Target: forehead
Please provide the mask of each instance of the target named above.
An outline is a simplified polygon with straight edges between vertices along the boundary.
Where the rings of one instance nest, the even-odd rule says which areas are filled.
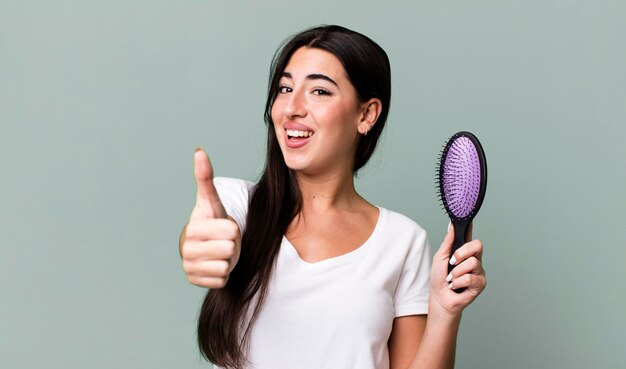
[[[323,74],[328,76],[339,82],[338,80],[347,80],[347,75],[343,66],[337,57],[331,53],[321,49],[306,47],[301,47],[294,52],[285,68],[284,72],[292,75],[294,79],[303,78],[311,74]]]

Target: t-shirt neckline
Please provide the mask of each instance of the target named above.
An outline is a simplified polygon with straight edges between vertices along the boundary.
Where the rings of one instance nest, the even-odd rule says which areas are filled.
[[[379,209],[379,213],[377,221],[373,230],[369,237],[358,247],[351,251],[334,257],[328,258],[315,262],[308,262],[302,259],[295,248],[287,238],[285,235],[283,235],[281,248],[287,252],[289,257],[293,258],[300,264],[307,268],[316,268],[345,263],[357,257],[363,253],[368,249],[370,244],[375,243],[375,241],[381,231],[383,221],[386,217],[386,209],[376,205],[375,206]]]

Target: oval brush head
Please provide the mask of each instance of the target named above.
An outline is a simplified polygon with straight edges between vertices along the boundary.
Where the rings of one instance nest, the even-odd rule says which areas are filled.
[[[481,207],[486,189],[487,177],[486,161],[482,147],[477,138],[471,133],[462,131],[455,134],[446,143],[439,159],[437,180],[439,196],[443,207],[448,214],[454,227],[455,236],[452,250],[452,254],[465,243],[469,225]],[[449,265],[449,273],[455,266]],[[463,289],[455,291],[462,292]]]

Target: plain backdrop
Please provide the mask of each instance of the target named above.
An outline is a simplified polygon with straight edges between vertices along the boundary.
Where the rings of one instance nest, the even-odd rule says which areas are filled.
[[[199,358],[194,327],[205,290],[188,284],[178,256],[177,238],[194,205],[193,151],[200,145],[210,154],[217,175],[256,180],[263,166],[265,127],[262,119],[270,60],[279,44],[291,34],[317,24],[340,24],[370,36],[388,52],[392,65],[393,95],[388,126],[375,156],[357,178],[358,190],[372,202],[407,215],[427,229],[434,252],[442,239],[448,222],[435,197],[434,169],[441,146],[456,130],[471,130],[481,139],[488,159],[489,181],[484,205],[475,222],[475,236],[485,243],[484,263],[488,278],[487,290],[464,313],[458,341],[457,368],[624,368],[623,347],[626,324],[624,286],[626,183],[626,1],[566,1],[285,1],[1,1],[0,11],[0,368],[211,368]]]

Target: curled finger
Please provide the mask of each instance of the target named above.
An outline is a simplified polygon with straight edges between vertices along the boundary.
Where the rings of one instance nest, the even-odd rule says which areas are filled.
[[[447,276],[446,281],[449,282],[462,276],[466,274],[476,274],[474,275],[484,274],[484,270],[483,270],[481,261],[476,258],[472,256],[457,265]]]
[[[483,274],[478,275],[474,274],[465,274],[453,280],[448,286],[452,289],[457,289],[464,288],[481,291],[483,290],[486,284],[486,280]]]
[[[478,240],[472,240],[457,249],[454,253],[450,263],[454,265],[458,265],[465,260],[473,256],[480,260],[482,259],[483,246],[482,241]]]

